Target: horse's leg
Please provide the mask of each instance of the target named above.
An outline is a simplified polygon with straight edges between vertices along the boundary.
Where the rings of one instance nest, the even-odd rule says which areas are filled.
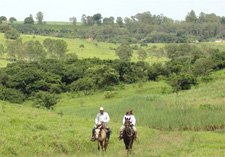
[[[132,148],[133,138],[131,138],[129,142],[128,151],[131,155],[132,152]]]
[[[99,140],[98,142],[97,140],[98,150],[100,150],[99,144]]]
[[[100,143],[102,150],[103,148],[103,144],[101,140]]]

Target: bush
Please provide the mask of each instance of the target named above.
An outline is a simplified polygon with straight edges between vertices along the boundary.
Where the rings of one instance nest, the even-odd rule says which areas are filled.
[[[39,92],[35,94],[34,99],[34,105],[32,106],[39,108],[44,107],[48,109],[52,108],[57,102],[57,98],[55,94],[52,94],[48,92],[40,91]]]
[[[18,31],[14,29],[11,29],[5,32],[5,38],[7,39],[11,39],[15,40],[19,38],[20,36],[19,32]]]
[[[107,98],[111,98],[116,97],[114,96],[118,93],[114,91],[106,91],[104,95],[106,99]]]
[[[0,100],[8,101],[12,103],[22,103],[25,99],[25,95],[21,92],[18,90],[10,88],[7,88],[0,84]]]

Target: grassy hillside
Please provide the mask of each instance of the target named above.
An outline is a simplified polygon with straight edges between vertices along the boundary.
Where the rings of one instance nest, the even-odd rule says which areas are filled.
[[[220,125],[224,125],[224,86],[224,71],[218,71],[212,75],[222,79],[201,86],[188,91],[183,91],[177,94],[171,93],[170,87],[162,82],[158,83],[150,82],[142,84],[126,85],[123,90],[118,88],[114,97],[109,99],[105,97],[105,93],[100,92],[92,95],[85,96],[67,93],[62,96],[54,111],[31,108],[32,102],[27,102],[21,105],[7,103],[0,100],[0,114],[2,118],[0,120],[0,134],[1,138],[0,153],[5,156],[98,156],[103,153],[97,151],[97,144],[90,142],[91,134],[91,130],[94,124],[94,119],[100,106],[103,106],[110,115],[111,120],[109,124],[112,130],[112,134],[107,152],[107,156],[126,156],[123,142],[117,140],[119,130],[124,112],[128,107],[132,108],[137,119],[137,125],[139,141],[134,143],[133,152],[135,156],[221,156],[225,155],[225,144],[224,129],[218,129],[215,131],[206,131],[204,129],[197,131],[183,131],[174,129],[170,130],[165,127],[170,123],[172,128],[177,125],[172,122],[176,119],[181,121],[186,118],[190,124],[203,124],[209,120],[218,122]],[[163,119],[155,125],[161,125],[163,129],[153,129],[152,124],[157,121],[160,117]],[[200,108],[200,104],[211,104],[211,107],[222,107],[219,109]],[[186,117],[183,119],[179,119],[179,114],[172,111],[178,108],[177,112],[182,114],[186,112]],[[185,107],[192,107],[192,110],[197,112],[189,112]],[[173,112],[172,116],[169,111]]]
[[[115,44],[102,42],[93,41],[77,39],[69,39],[63,38],[66,42],[67,42],[69,51],[66,53],[76,53],[80,59],[85,58],[91,58],[96,57],[102,59],[118,59],[118,57],[115,53],[115,49],[119,46],[119,44]],[[209,43],[201,43],[195,44],[198,46],[202,48],[210,47],[215,48],[217,48],[223,51],[225,51],[225,46],[224,48],[225,43],[216,43],[213,42]],[[47,38],[57,39],[53,37],[40,36],[24,35],[20,35],[23,40],[23,42],[25,42],[31,40],[38,40],[42,43]],[[151,64],[157,62],[163,62],[168,61],[168,58],[164,57],[158,58],[148,54],[148,56],[145,61]],[[158,43],[147,44],[149,45],[146,47],[141,47],[146,50],[151,49],[154,45],[154,47],[161,48],[165,46],[165,44],[159,43]],[[139,61],[137,52],[138,51],[134,50],[132,61],[137,62],[135,61]],[[0,32],[0,44],[1,44],[5,45],[5,41],[4,34]],[[80,45],[84,45],[84,48],[80,48]],[[61,40],[62,38],[57,38]],[[6,57],[8,56],[4,56],[2,57]],[[57,26],[59,25],[54,25]]]
[[[68,45],[68,50],[70,50],[66,53],[76,53],[80,59],[85,58],[91,58],[96,57],[102,59],[118,59],[118,56],[116,56],[115,51],[114,49],[118,47],[120,45],[118,44],[107,43],[101,42],[93,41],[77,39],[69,39],[63,38],[67,43]],[[22,35],[21,36],[22,40],[23,38],[23,42],[25,42],[31,40],[38,40],[42,43],[47,38],[58,39],[62,39],[62,38],[58,38],[42,36]],[[165,58],[160,58],[148,56],[148,57],[145,61],[150,63],[159,62],[164,62],[169,59]],[[4,34],[2,33],[0,33],[0,44],[1,44],[5,45],[5,41]],[[132,59],[132,61],[138,61],[138,55],[136,51],[135,50]],[[162,44],[149,44],[148,48],[152,47],[153,45],[157,45],[157,47],[161,47],[164,45]],[[80,45],[84,45],[84,49],[80,48]],[[145,47],[144,47],[145,49],[147,48]]]

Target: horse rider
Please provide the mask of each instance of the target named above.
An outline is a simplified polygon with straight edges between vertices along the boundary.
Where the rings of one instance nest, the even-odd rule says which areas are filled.
[[[107,112],[104,112],[104,111],[103,107],[100,107],[100,113],[98,113],[95,119],[95,122],[96,124],[92,130],[92,136],[91,141],[93,141],[94,143],[95,139],[95,135],[94,137],[95,132],[95,128],[100,124],[104,124],[106,126],[107,130],[107,136],[106,140],[108,144],[109,142],[109,141],[111,129],[109,128],[107,123],[110,121],[110,118]]]
[[[135,126],[136,122],[135,116],[132,114],[132,110],[130,109],[128,109],[126,113],[126,115],[124,115],[123,120],[123,124],[120,129],[120,134],[118,139],[121,140],[122,138],[122,134],[125,128],[125,118],[130,118],[130,122],[134,132],[134,138],[137,142],[138,138],[137,140],[137,130]]]

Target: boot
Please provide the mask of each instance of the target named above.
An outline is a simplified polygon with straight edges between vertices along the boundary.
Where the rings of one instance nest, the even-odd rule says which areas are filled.
[[[135,141],[138,141],[137,136],[137,132],[134,132],[134,137]]]
[[[122,132],[120,130],[120,134],[118,138],[119,142],[122,138]]]
[[[95,141],[95,137],[93,136],[92,135],[91,141],[94,142]]]

